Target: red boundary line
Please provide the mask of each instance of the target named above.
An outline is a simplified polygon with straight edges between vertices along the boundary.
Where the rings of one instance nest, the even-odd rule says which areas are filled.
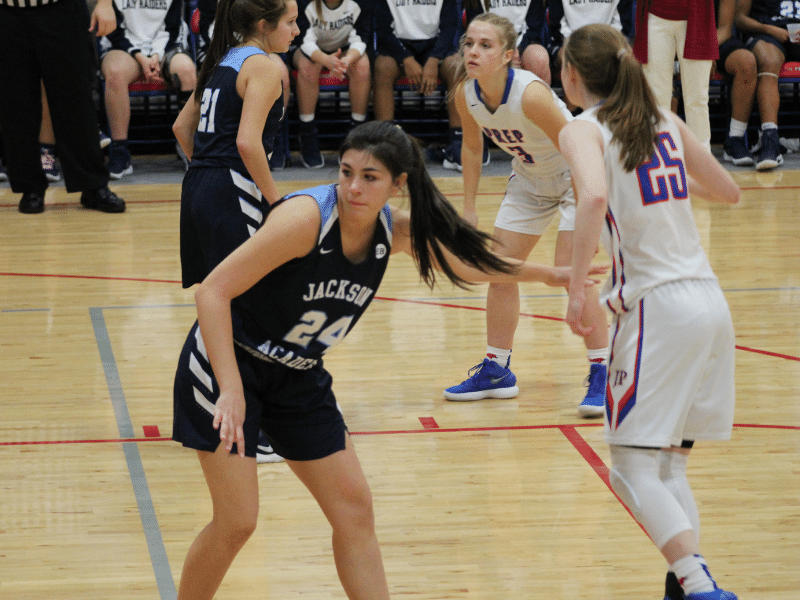
[[[42,277],[121,281],[180,284],[178,280],[171,280],[136,278],[80,275],[0,272],[0,276],[25,277]],[[376,300],[432,306],[485,312],[486,308],[447,303],[443,302],[407,299],[375,296]],[[800,362],[800,357],[739,345],[735,348],[740,350],[788,360]],[[551,321],[563,322],[564,318],[530,313],[520,313],[520,316]]]
[[[583,427],[602,427],[602,423],[592,422],[594,423],[581,423],[566,425],[538,425],[516,426],[475,427],[453,428],[439,428],[400,430],[368,431],[351,431],[350,434],[356,436],[449,433],[466,433],[500,431],[533,430],[540,429],[560,429],[563,433],[564,429],[576,430]],[[0,446],[14,446],[70,444],[147,442],[160,441],[172,441],[172,437],[163,437],[153,438],[144,437],[136,438],[73,440],[34,441],[0,442]],[[734,428],[778,429],[800,431],[800,426],[760,424],[734,424]]]
[[[609,469],[602,460],[581,435],[577,430],[575,426],[557,426],[564,435],[572,444],[578,452],[606,485],[611,492],[634,520],[647,535],[647,533],[643,526],[638,522],[628,507],[619,497],[613,489],[610,482],[609,475]]]

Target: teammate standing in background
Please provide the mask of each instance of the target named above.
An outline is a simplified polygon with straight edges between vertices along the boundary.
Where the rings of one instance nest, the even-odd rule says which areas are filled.
[[[296,25],[297,7],[295,0],[221,0],[213,36],[199,77],[197,88],[174,124],[173,131],[191,163],[183,181],[181,208],[181,223],[192,223],[191,211],[197,198],[212,198],[218,201],[214,209],[216,216],[215,227],[194,236],[181,235],[181,254],[184,265],[184,281],[200,282],[222,260],[249,238],[263,217],[262,203],[270,204],[280,198],[267,161],[284,113],[282,63],[269,54],[286,51],[299,30]],[[278,462],[282,460],[264,438],[259,445],[258,462]]]

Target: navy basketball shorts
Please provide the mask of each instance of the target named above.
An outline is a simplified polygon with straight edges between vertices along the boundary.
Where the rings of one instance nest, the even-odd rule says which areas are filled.
[[[309,370],[296,370],[260,359],[235,345],[236,356],[245,393],[246,411],[244,425],[245,455],[255,457],[260,428],[264,432],[276,453],[289,460],[303,461],[323,458],[345,448],[347,428],[331,388],[332,377],[319,363]],[[180,356],[174,384],[174,408],[173,439],[190,448],[212,452],[216,450],[220,441],[219,430],[213,428],[214,405],[219,397],[219,389],[208,359],[197,321],[187,338]]]

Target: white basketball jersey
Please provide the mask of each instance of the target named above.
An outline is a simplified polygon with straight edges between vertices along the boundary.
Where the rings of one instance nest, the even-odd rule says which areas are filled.
[[[465,97],[469,112],[485,135],[492,140],[495,144],[513,157],[512,165],[516,173],[535,178],[551,177],[568,171],[567,163],[549,137],[525,116],[522,106],[523,94],[528,85],[548,85],[535,75],[525,70],[509,69],[504,96],[500,105],[493,113],[485,106],[477,79],[468,79],[465,84]],[[557,97],[553,91],[549,90],[555,102],[568,121],[573,119],[564,102]]]
[[[517,41],[517,47],[521,42],[523,37],[527,30],[527,17],[529,10],[529,5],[533,2],[540,2],[540,0],[490,0],[488,11],[486,11],[484,2],[480,2],[482,8],[485,12],[489,12],[507,18],[514,26],[518,34]]]
[[[575,118],[598,124],[603,136],[605,166],[608,188],[608,207],[602,241],[612,262],[612,270],[600,297],[614,313],[626,312],[645,294],[654,287],[668,282],[686,279],[716,279],[702,246],[690,203],[684,160],[684,147],[678,126],[663,111],[658,130],[658,142],[651,159],[631,172],[625,172],[620,157],[619,144],[612,142],[612,132],[596,118],[598,107],[593,107]]]
[[[592,24],[604,24],[609,25],[621,32],[622,26],[618,8],[619,0],[605,0],[601,2],[594,1],[578,3],[572,2],[563,2],[564,15],[560,24],[560,32],[565,40],[574,31],[585,25]]]

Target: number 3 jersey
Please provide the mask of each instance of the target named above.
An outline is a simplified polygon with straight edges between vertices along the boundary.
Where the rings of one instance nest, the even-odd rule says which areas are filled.
[[[684,146],[677,124],[663,112],[659,126],[655,151],[649,161],[630,172],[625,172],[620,157],[620,145],[612,140],[612,132],[596,118],[598,107],[592,107],[575,118],[597,124],[603,136],[605,168],[608,188],[608,205],[603,232],[603,244],[612,262],[612,271],[600,296],[614,313],[626,312],[649,290],[664,283],[686,279],[716,279],[703,249],[692,212],[684,163]]]
[[[343,253],[337,205],[337,184],[331,184],[292,193],[278,202],[290,202],[296,196],[311,196],[317,201],[321,215],[321,227],[317,244],[308,255],[290,261],[274,270],[250,289],[232,302],[233,332],[235,343],[257,357],[268,361],[281,363],[290,368],[305,370],[315,366],[329,348],[339,343],[352,328],[371,302],[386,270],[392,239],[391,211],[388,205],[383,208],[376,223],[373,238],[365,259],[359,264],[351,263]]]
[[[236,81],[241,68],[245,61],[253,55],[266,55],[262,50],[248,46],[230,49],[214,70],[203,92],[200,102],[200,121],[194,137],[194,151],[189,168],[206,167],[222,167],[231,168],[252,180],[242,160],[236,144],[243,106],[243,101],[236,90]],[[280,127],[283,114],[283,100],[282,95],[274,103],[269,112],[262,135],[262,140],[267,156],[272,153],[274,139]]]
[[[503,99],[494,113],[485,106],[480,87],[476,79],[467,80],[464,87],[466,104],[469,112],[485,135],[498,146],[514,158],[512,165],[515,173],[526,175],[534,179],[556,176],[569,170],[565,160],[551,140],[544,131],[526,117],[522,107],[522,97],[527,87],[535,82],[547,86],[540,78],[525,70],[509,69]],[[553,100],[568,121],[572,119],[571,114],[564,103],[550,90]]]

